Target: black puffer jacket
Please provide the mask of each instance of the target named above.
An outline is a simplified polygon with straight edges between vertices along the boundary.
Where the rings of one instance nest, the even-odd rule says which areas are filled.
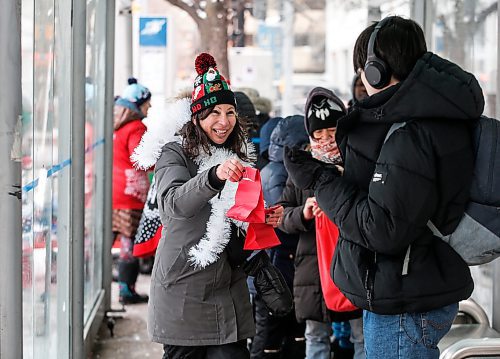
[[[297,116],[290,116],[280,120],[272,132],[269,147],[269,158],[270,162],[262,169],[261,175],[264,198],[268,206],[275,205],[281,196],[287,180],[288,175],[283,163],[283,150],[285,146],[295,146],[302,147],[310,140],[303,126],[303,116],[295,115]],[[273,264],[280,269],[291,289],[293,289],[294,267],[294,260],[297,244],[299,238],[297,234],[289,234],[277,229],[276,232],[281,243],[282,244],[271,249],[271,255]]]
[[[295,262],[294,292],[295,311],[296,317],[299,322],[310,320],[325,322],[329,322],[328,312],[322,294],[319,273],[316,247],[315,230],[315,220],[305,221],[302,214],[306,198],[314,196],[313,190],[308,190],[302,191],[294,186],[290,179],[288,179],[279,203],[284,207],[284,216],[282,224],[279,228],[287,233],[296,234],[300,234],[300,238],[297,246]]]
[[[443,233],[449,233],[455,228],[462,215],[468,199],[473,167],[473,155],[471,141],[471,126],[483,111],[484,103],[481,89],[475,78],[455,65],[431,53],[426,53],[417,63],[410,75],[405,81],[359,103],[349,115],[339,121],[336,137],[345,161],[344,177],[322,175],[315,192],[319,205],[338,226],[341,233],[332,264],[332,273],[334,281],[346,296],[357,306],[380,314],[392,314],[427,311],[447,305],[469,297],[473,289],[473,283],[468,266],[448,245],[433,235],[425,224],[431,219]],[[385,137],[392,124],[405,121],[405,126],[395,131],[384,144]]]

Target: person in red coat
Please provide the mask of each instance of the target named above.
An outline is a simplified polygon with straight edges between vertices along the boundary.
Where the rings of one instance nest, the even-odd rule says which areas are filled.
[[[146,128],[141,120],[147,116],[151,103],[151,92],[145,87],[138,83],[135,78],[130,78],[122,96],[118,97],[115,102],[114,113],[113,160],[113,229],[116,238],[120,243],[121,247],[118,265],[119,301],[123,304],[130,304],[147,302],[149,296],[138,294],[135,290],[135,285],[139,271],[138,259],[133,256],[133,240],[136,233],[147,196],[149,185],[148,177],[146,171],[136,170],[131,162],[130,157],[134,150],[139,144]]]

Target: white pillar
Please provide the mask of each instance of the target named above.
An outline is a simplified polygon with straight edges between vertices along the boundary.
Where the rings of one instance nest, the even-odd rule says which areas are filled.
[[[283,0],[283,32],[282,64],[282,78],[283,84],[282,103],[281,116],[285,117],[294,114],[293,103],[293,57],[294,35],[294,7],[293,0]]]
[[[71,183],[71,208],[70,219],[71,229],[70,248],[71,264],[70,269],[71,275],[70,288],[71,310],[70,322],[71,338],[70,350],[72,359],[85,359],[83,336],[84,322],[84,209],[85,127],[85,76],[86,54],[86,0],[73,0],[72,42],[71,105],[71,165],[70,169]]]
[[[22,336],[22,259],[21,198],[21,119],[22,107],[21,76],[21,0],[4,0],[0,12],[0,71],[3,83],[8,85],[0,86],[0,160],[2,164],[2,174],[0,178],[0,237],[2,241],[2,248],[0,252],[0,261],[2,268],[0,272],[0,358],[13,359],[22,358],[23,341]]]
[[[115,66],[114,75],[115,79],[114,86],[114,94],[118,96],[121,92],[127,85],[127,79],[133,75],[133,23],[131,0],[119,0],[116,5],[116,18],[115,45]]]

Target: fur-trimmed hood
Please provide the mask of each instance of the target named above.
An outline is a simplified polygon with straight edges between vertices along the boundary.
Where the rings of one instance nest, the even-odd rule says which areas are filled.
[[[167,143],[181,140],[177,134],[184,124],[191,120],[190,99],[184,98],[170,103],[166,106],[164,119],[160,121],[149,121],[147,130],[144,134],[139,145],[134,151],[131,157],[132,162],[136,168],[144,170],[151,168],[156,162],[160,156],[162,147]]]

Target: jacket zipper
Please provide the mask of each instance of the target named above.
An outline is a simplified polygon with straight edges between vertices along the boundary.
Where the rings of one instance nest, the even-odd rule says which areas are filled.
[[[372,277],[370,274],[371,274],[370,266],[365,272],[365,276],[364,287],[365,285],[367,303],[370,311],[373,311],[372,301],[373,299],[373,289],[374,285]],[[376,255],[377,257],[377,253],[375,251],[373,258],[372,270],[375,270],[377,260]]]

